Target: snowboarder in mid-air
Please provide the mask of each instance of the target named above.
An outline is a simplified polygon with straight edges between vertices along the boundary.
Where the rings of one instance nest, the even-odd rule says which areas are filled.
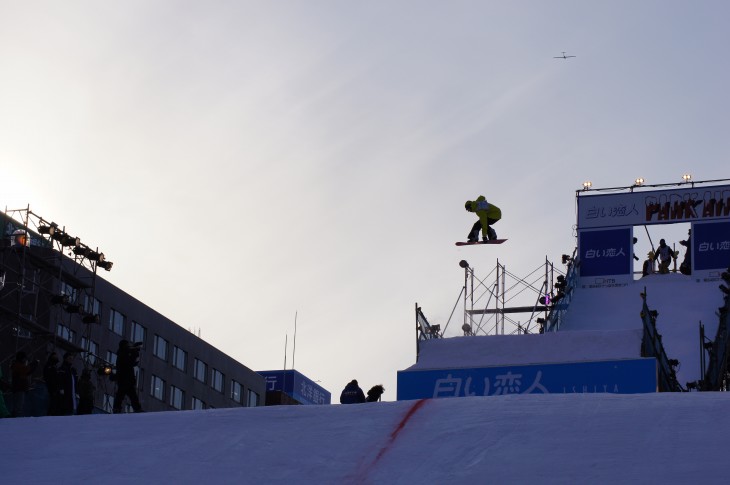
[[[501,219],[501,210],[496,206],[488,202],[484,196],[480,195],[475,201],[467,201],[464,208],[469,212],[474,212],[480,218],[473,226],[468,236],[468,242],[473,243],[478,241],[479,233],[481,230],[483,241],[494,240],[498,239],[495,231],[491,226]]]

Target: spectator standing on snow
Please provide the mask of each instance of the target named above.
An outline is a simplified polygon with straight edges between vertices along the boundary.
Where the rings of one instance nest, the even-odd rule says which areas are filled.
[[[64,355],[63,361],[58,371],[59,391],[59,415],[71,415],[75,414],[77,406],[76,396],[77,388],[77,372],[73,365],[76,354],[67,351]]]
[[[138,365],[139,355],[141,347],[141,343],[130,344],[127,340],[121,340],[118,347],[116,367],[117,371],[115,376],[117,384],[117,389],[114,400],[113,409],[114,414],[121,413],[123,401],[128,395],[134,412],[142,412],[142,410],[136,388],[137,384],[134,367]]]
[[[51,352],[49,355],[43,370],[43,376],[47,388],[49,399],[49,403],[47,413],[50,416],[55,416],[59,415],[60,397],[60,392],[58,370],[59,359],[57,352]]]
[[[664,239],[661,239],[659,245],[657,249],[657,257],[659,261],[659,274],[665,274],[669,273],[669,266],[671,262],[673,257],[675,257],[674,253],[670,247],[666,243]]]
[[[340,402],[342,404],[349,404],[362,403],[366,402],[365,396],[362,390],[359,386],[357,380],[353,380],[349,383],[348,383],[341,393]]]
[[[686,252],[683,261],[680,265],[680,271],[682,274],[689,275],[691,274],[691,229],[689,229],[687,239],[679,242],[681,245],[686,247]]]
[[[15,359],[11,366],[11,387],[13,394],[12,416],[19,417],[25,416],[24,410],[26,397],[31,385],[31,376],[39,362],[36,360],[29,364],[27,354],[23,351],[19,351],[16,355]]]
[[[88,369],[84,369],[78,382],[78,390],[79,398],[77,414],[92,414],[93,408],[94,393],[96,389],[91,380],[91,371]]]

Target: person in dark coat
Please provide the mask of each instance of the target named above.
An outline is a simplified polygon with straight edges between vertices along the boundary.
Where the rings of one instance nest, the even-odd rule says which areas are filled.
[[[672,250],[666,243],[664,239],[661,239],[658,247],[656,253],[659,260],[659,274],[665,274],[669,273],[669,267],[673,257],[675,258],[674,252]]]
[[[138,363],[139,353],[140,349],[139,345],[130,345],[127,340],[121,340],[118,347],[116,367],[116,375],[117,389],[114,400],[113,409],[113,413],[121,413],[123,402],[127,395],[130,399],[131,405],[135,412],[142,412],[141,406],[136,389],[137,383],[134,368]]]
[[[384,385],[375,385],[367,392],[367,396],[366,401],[369,402],[376,402],[380,401],[381,397],[385,390]]]
[[[81,415],[84,414],[92,414],[94,403],[94,393],[96,389],[91,379],[91,371],[88,369],[84,369],[78,382],[78,390],[79,398],[77,414]]]
[[[58,371],[59,358],[57,352],[51,352],[44,366],[43,375],[49,397],[49,403],[47,413],[50,416],[55,416],[59,415],[60,397],[60,391]]]
[[[13,394],[13,405],[12,413],[14,417],[19,417],[24,416],[25,400],[27,394],[31,386],[31,376],[37,366],[38,361],[36,360],[29,364],[27,354],[23,351],[19,351],[16,355],[15,359],[11,366],[11,387]]]
[[[688,231],[688,236],[686,240],[679,241],[679,244],[687,248],[683,261],[680,265],[679,269],[682,274],[689,275],[691,274],[691,228]]]
[[[73,365],[76,354],[70,352],[66,352],[61,365],[58,370],[59,394],[60,394],[59,403],[59,415],[71,415],[75,414],[77,406],[76,396],[77,388],[77,372]]]
[[[359,386],[357,380],[353,380],[349,383],[348,383],[341,393],[340,402],[342,404],[349,404],[362,403],[366,402],[365,396],[362,390]]]

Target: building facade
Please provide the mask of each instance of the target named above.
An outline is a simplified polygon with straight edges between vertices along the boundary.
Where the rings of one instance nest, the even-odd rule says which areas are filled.
[[[91,371],[95,412],[111,412],[116,384],[105,372],[110,366],[113,374],[120,340],[140,343],[139,365],[135,368],[139,398],[145,411],[181,410],[257,406],[264,406],[266,385],[263,377],[102,278],[98,272],[111,269],[112,264],[100,253],[28,210],[2,214],[2,240],[0,244],[0,368],[6,382],[10,381],[10,364],[19,350],[40,363],[34,374],[33,398],[26,405],[26,414],[43,415],[45,386],[41,379],[43,364],[53,350],[61,357],[66,353],[75,354],[74,365],[79,376],[84,369]],[[132,411],[127,400],[122,411]]]

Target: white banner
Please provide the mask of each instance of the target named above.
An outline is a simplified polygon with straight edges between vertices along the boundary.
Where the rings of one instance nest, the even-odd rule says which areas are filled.
[[[668,190],[642,191],[614,194],[604,194],[578,193],[578,229],[636,226],[643,225],[730,220],[730,185],[720,185],[722,186],[690,187]]]

